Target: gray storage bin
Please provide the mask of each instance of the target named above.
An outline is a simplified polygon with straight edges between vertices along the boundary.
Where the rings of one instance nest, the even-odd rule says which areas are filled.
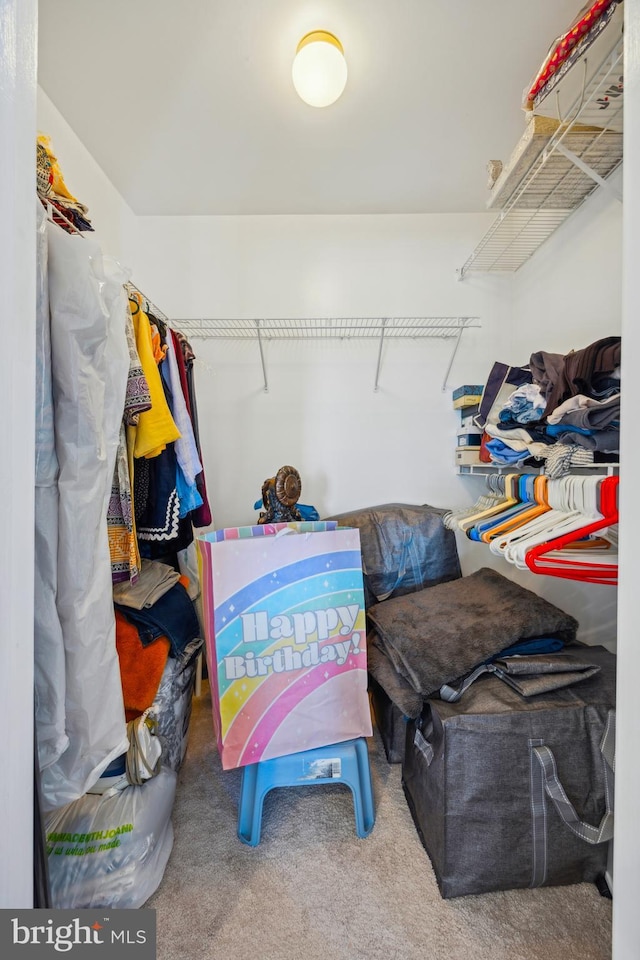
[[[612,824],[613,785],[612,756],[615,695],[615,656],[602,647],[579,646],[580,657],[601,667],[593,677],[553,692],[525,698],[494,676],[482,675],[456,704],[430,698],[420,719],[409,721],[401,776],[407,801],[422,841],[430,857],[443,898],[500,890],[593,881],[605,875]],[[554,761],[558,778],[552,777]]]

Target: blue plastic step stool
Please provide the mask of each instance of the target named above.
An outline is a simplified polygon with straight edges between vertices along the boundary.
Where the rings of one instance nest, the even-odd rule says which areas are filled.
[[[255,846],[259,844],[264,796],[273,788],[287,786],[304,786],[342,782],[349,786],[353,794],[356,828],[357,835],[362,838],[368,836],[374,827],[375,813],[367,743],[365,738],[357,738],[338,743],[266,760],[243,767],[237,829],[238,838],[248,845]]]

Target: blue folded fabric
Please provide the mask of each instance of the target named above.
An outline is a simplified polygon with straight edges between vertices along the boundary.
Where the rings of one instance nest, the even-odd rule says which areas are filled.
[[[557,423],[559,424],[548,424],[546,427],[547,434],[551,436],[559,436],[563,434],[574,433],[585,435],[591,435],[595,431],[588,429],[568,424]]]
[[[193,602],[184,586],[178,582],[165,593],[150,607],[140,610],[120,604],[114,603],[115,608],[131,623],[137,628],[142,645],[146,646],[162,635],[170,640],[170,655],[179,661],[183,656],[186,647],[193,640],[200,637],[200,626]]]
[[[527,638],[520,640],[483,662],[487,663],[492,662],[496,659],[507,656],[544,654],[549,653],[558,652],[564,648],[565,642],[559,638],[545,637],[538,638]]]
[[[501,465],[509,465],[528,458],[532,454],[526,449],[523,451],[517,451],[510,447],[498,438],[495,438],[487,442],[486,449],[490,453],[492,461]]]

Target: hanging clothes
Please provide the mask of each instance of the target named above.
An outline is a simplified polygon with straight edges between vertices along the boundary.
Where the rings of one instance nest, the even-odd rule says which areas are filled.
[[[174,445],[181,435],[172,415],[169,402],[170,392],[160,373],[156,357],[163,359],[166,351],[142,306],[142,297],[129,297],[139,358],[148,384],[151,397],[151,408],[139,415],[137,424],[127,426],[127,441],[130,471],[134,492],[133,501],[136,532],[140,555],[147,559],[163,559],[168,552],[183,549],[193,540],[192,523],[180,520],[180,499],[177,488],[177,461]]]
[[[128,751],[122,664],[118,655],[113,585],[121,584],[126,596],[133,592],[142,570],[141,556],[168,559],[171,583],[175,578],[172,565],[184,565],[193,542],[192,510],[203,504],[195,478],[203,476],[202,462],[192,422],[183,358],[167,322],[152,314],[148,301],[130,284],[120,264],[103,255],[97,241],[78,232],[92,229],[85,207],[68,191],[47,138],[39,138],[37,154],[37,363],[35,498],[35,695],[37,748],[44,811],[68,805],[91,789],[111,763]],[[166,611],[173,632],[171,642],[182,658],[197,654],[201,631],[193,601],[199,594],[196,570],[181,584],[178,598]],[[143,521],[138,531],[136,513]]]
[[[167,403],[159,370],[155,359],[151,327],[148,316],[135,301],[130,301],[138,354],[149,388],[151,399],[151,406],[149,410],[140,413],[137,424],[133,429],[133,453],[136,458],[157,456],[170,443],[176,440],[180,435]]]
[[[191,420],[196,447],[201,461],[202,457],[200,443],[193,367],[195,355],[189,342],[181,332],[173,330],[171,332],[174,343],[177,363],[183,392]],[[204,470],[196,476],[196,485],[203,504],[192,513],[192,521],[194,526],[200,528],[209,526],[212,522],[212,515],[207,494],[205,475]]]
[[[110,498],[107,511],[107,522],[112,578],[114,584],[124,581],[136,582],[140,571],[140,560],[132,501],[131,482],[131,473],[128,454],[126,429],[124,421],[120,425],[119,439]]]
[[[170,393],[170,407],[181,436],[174,442],[177,461],[177,485],[181,503],[180,516],[184,517],[195,509],[201,506],[203,502],[196,485],[196,476],[202,472],[202,466],[196,446],[191,419],[183,393],[173,339],[169,336],[166,342],[166,353],[161,368],[165,383]]]
[[[40,133],[37,139],[37,186],[38,194],[47,205],[50,211],[52,220],[60,226],[67,232],[74,233],[78,231],[93,231],[93,227],[88,217],[88,208],[71,194],[66,185],[56,157],[52,149],[50,138]]]
[[[147,379],[142,368],[137,350],[134,328],[128,300],[126,310],[126,332],[129,355],[129,368],[123,417],[120,427],[119,440],[110,500],[107,513],[107,521],[113,582],[136,581],[141,568],[132,498],[132,486],[133,464],[128,452],[126,425],[137,426],[140,414],[151,409],[151,397]]]

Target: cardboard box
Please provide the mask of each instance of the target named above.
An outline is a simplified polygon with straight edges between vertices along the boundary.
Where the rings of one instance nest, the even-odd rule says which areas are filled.
[[[471,433],[459,434],[457,438],[457,448],[468,448],[470,447],[479,449],[481,444],[482,432]]]
[[[475,395],[480,396],[483,391],[483,385],[470,385],[466,384],[454,389],[452,396],[453,401],[467,395]]]
[[[480,456],[479,457],[480,447],[474,448],[462,447],[455,450],[455,462],[457,466],[466,465],[476,465],[481,463]]]
[[[469,407],[475,407],[480,404],[481,394],[469,394],[467,395],[462,395],[453,401],[453,405],[454,409],[459,409]]]

